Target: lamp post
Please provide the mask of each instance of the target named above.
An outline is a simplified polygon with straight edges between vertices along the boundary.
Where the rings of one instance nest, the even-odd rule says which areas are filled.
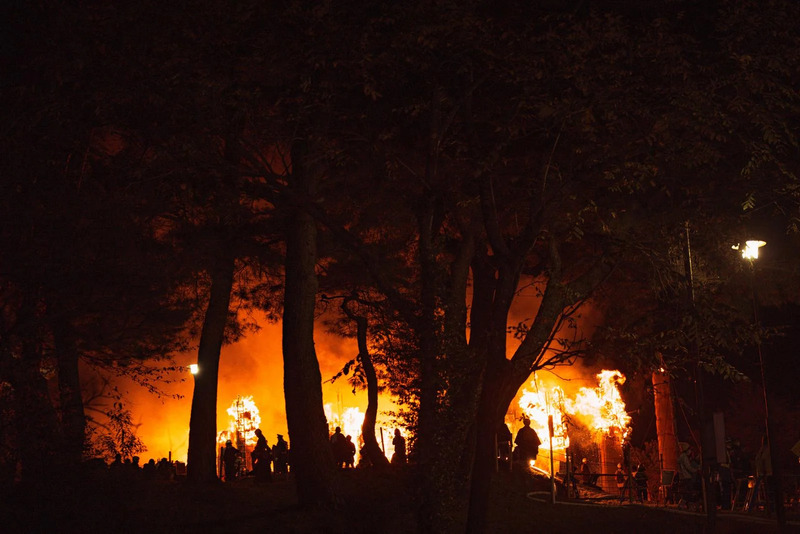
[[[780,529],[785,525],[785,511],[783,505],[782,483],[779,458],[775,454],[775,450],[768,399],[767,387],[761,341],[758,335],[756,345],[759,363],[764,404],[764,413],[765,435],[769,452],[772,474],[767,480],[771,477],[774,491],[776,518]],[[767,242],[760,240],[748,240],[741,248],[742,258],[749,261],[751,270],[751,290],[755,327],[760,328],[755,280],[755,261],[759,256],[759,249],[765,246]],[[734,249],[739,250],[738,244]]]
[[[701,431],[700,448],[700,463],[701,483],[703,507],[707,517],[707,530],[715,533],[716,525],[716,502],[715,493],[710,490],[711,468],[707,457],[708,453],[704,437],[706,430],[706,414],[702,372],[700,365],[700,351],[695,304],[694,281],[689,221],[685,221],[685,235],[684,266],[687,286],[687,298],[690,311],[693,317],[693,330],[691,342],[689,348],[694,364],[696,402],[699,414],[699,419]]]
[[[193,375],[197,375],[199,371],[199,367],[198,364],[190,364],[188,367],[191,374]]]

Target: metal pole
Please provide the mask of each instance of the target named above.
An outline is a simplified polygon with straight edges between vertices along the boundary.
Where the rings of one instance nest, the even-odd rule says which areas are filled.
[[[549,436],[549,442],[550,448],[549,452],[550,456],[550,462],[551,502],[554,505],[556,501],[555,473],[554,468],[553,441],[553,429],[552,416],[548,416]]]
[[[693,270],[691,255],[690,228],[689,221],[685,221],[685,250],[684,263],[687,286],[687,298],[693,318],[693,338],[690,345],[691,354],[695,364],[695,384],[696,402],[699,414],[701,439],[699,444],[700,452],[700,462],[703,504],[707,517],[707,526],[712,533],[715,529],[716,519],[716,504],[708,486],[710,479],[710,467],[706,458],[706,453],[704,449],[703,436],[705,428],[705,406],[698,340],[697,321],[695,310],[694,285]]]
[[[762,389],[764,401],[765,423],[765,433],[769,452],[772,471],[771,477],[774,488],[776,519],[780,530],[786,525],[785,510],[783,504],[783,495],[780,462],[775,453],[770,413],[769,414],[767,387],[765,375],[764,365],[760,335],[758,334],[756,345],[759,361],[762,384]],[[754,318],[757,329],[760,329],[755,281],[755,263],[751,258],[751,284]],[[765,491],[767,499],[769,499],[769,488],[768,485]]]
[[[495,432],[494,439],[495,462],[495,471],[499,473],[499,448],[497,436],[497,432]]]

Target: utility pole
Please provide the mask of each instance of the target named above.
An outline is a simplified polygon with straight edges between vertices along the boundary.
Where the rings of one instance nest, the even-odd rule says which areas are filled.
[[[710,491],[711,473],[711,467],[706,456],[706,439],[704,439],[707,430],[705,405],[702,376],[702,370],[700,366],[700,350],[698,337],[697,316],[695,307],[694,280],[691,252],[690,226],[689,221],[685,221],[685,236],[684,267],[687,286],[687,300],[692,318],[693,330],[689,350],[694,364],[696,401],[700,425],[700,463],[703,501],[703,505],[706,512],[708,532],[714,532],[716,527],[716,501],[714,492]]]
[[[769,453],[772,473],[765,478],[772,484],[774,492],[776,519],[780,531],[786,526],[785,510],[783,504],[782,473],[780,458],[775,455],[776,449],[774,442],[774,433],[772,429],[772,421],[769,409],[767,386],[760,333],[756,343],[760,369],[764,402],[765,430],[765,435]],[[755,261],[758,257],[758,249],[764,246],[767,242],[751,240],[747,241],[742,253],[743,258],[749,260],[751,271],[751,289],[755,327],[760,330],[757,295],[755,281]],[[766,487],[764,492],[769,500],[769,487]]]

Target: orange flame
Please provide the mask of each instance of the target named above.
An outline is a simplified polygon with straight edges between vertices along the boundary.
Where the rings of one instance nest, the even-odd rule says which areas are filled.
[[[574,401],[567,401],[566,406],[568,412],[583,417],[589,427],[602,434],[616,436],[622,441],[630,432],[630,417],[627,413],[625,405],[617,387],[625,382],[625,377],[617,370],[603,370],[597,375],[598,383],[598,388],[581,388]]]
[[[329,433],[333,433],[335,427],[339,426],[345,436],[350,435],[353,439],[353,443],[357,443],[361,435],[361,429],[365,415],[357,407],[353,407],[345,409],[344,413],[337,415],[333,414],[331,402],[324,404],[324,411],[328,421]]]
[[[261,418],[259,414],[259,410],[254,401],[252,396],[247,396],[243,397],[237,397],[226,411],[231,418],[228,429],[219,432],[217,438],[218,444],[223,444],[229,439],[238,446],[254,446],[257,440],[254,432],[261,425]]]
[[[352,436],[353,442],[360,446],[361,442],[362,427],[365,416],[357,407],[346,408],[342,414],[334,414],[332,402],[324,404],[324,411],[328,422],[329,434],[332,434],[337,426],[339,426],[343,434]],[[384,417],[379,416],[376,422],[376,438],[383,451],[387,458],[391,459],[394,452],[394,446],[392,442],[394,435],[394,429],[399,427],[402,435],[406,436],[408,432],[403,428],[398,426],[388,419]]]
[[[548,423],[549,416],[553,417],[553,450],[565,450],[569,445],[569,440],[567,436],[567,431],[563,415],[565,399],[563,390],[558,386],[552,387],[549,391],[541,386],[536,375],[531,383],[535,391],[523,390],[519,405],[524,415],[531,421],[531,425],[541,440],[540,449],[550,450]]]
[[[557,385],[548,388],[542,387],[536,374],[530,384],[534,391],[523,390],[518,404],[524,415],[531,420],[531,425],[540,437],[541,441],[540,449],[549,450],[548,416],[553,416],[553,450],[565,450],[569,445],[565,415],[573,416],[581,420],[600,437],[606,435],[624,439],[630,431],[630,419],[617,387],[625,382],[625,377],[617,370],[603,370],[597,375],[598,387],[594,388],[583,387],[579,390],[574,399],[568,398],[561,387]]]

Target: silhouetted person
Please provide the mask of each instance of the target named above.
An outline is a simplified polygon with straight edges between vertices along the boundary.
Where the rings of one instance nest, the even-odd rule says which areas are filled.
[[[283,439],[283,435],[278,434],[276,444],[272,447],[274,470],[276,474],[287,474],[288,452],[288,443]]]
[[[647,484],[648,478],[644,467],[642,463],[638,464],[634,473],[634,477],[637,500],[642,503],[648,499],[648,491]]]
[[[352,436],[348,435],[346,439],[347,452],[345,458],[345,468],[355,468],[355,461],[356,447],[352,440]]]
[[[333,435],[331,436],[330,441],[336,465],[340,468],[346,466],[348,452],[348,448],[345,436],[341,433],[341,428],[337,426]]]
[[[271,471],[270,466],[272,459],[272,453],[262,432],[260,429],[256,429],[255,433],[257,440],[255,447],[251,454],[253,465],[253,473],[258,481],[271,481]]]
[[[117,453],[109,467],[110,472],[116,476],[121,472],[123,467],[123,463],[121,458],[121,454]]]
[[[154,478],[156,473],[156,465],[155,460],[151,458],[147,463],[143,465],[142,469],[144,477],[148,479]]]
[[[236,476],[236,463],[238,458],[239,452],[233,445],[231,440],[227,440],[226,444],[221,453],[223,466],[224,466],[224,473],[225,481],[227,482],[235,480]]]
[[[391,459],[391,464],[397,465],[401,465],[405,464],[407,459],[406,454],[406,443],[405,439],[401,434],[399,429],[395,429],[395,435],[393,439],[392,443],[394,447],[394,453]]]
[[[744,502],[747,492],[747,478],[751,471],[750,466],[750,462],[741,445],[740,440],[734,439],[731,444],[730,457],[731,474],[734,486],[734,492],[732,500],[738,503]]]
[[[685,442],[679,442],[680,454],[678,458],[678,488],[680,496],[678,505],[684,504],[688,507],[690,502],[696,501],[698,493],[698,486],[700,482],[698,475],[699,469],[699,465],[692,456],[690,445]]]
[[[627,477],[627,476],[622,468],[622,464],[617,464],[617,468],[615,472],[615,478],[616,484],[620,497],[620,503],[624,499]]]
[[[506,462],[511,460],[511,451],[513,435],[507,425],[503,422],[499,424],[496,432],[497,450],[497,456],[501,462]]]
[[[156,464],[156,471],[159,477],[165,480],[171,480],[174,478],[175,472],[174,466],[172,464],[167,458],[163,458]]]
[[[774,499],[774,489],[772,483],[772,466],[770,450],[766,436],[762,436],[761,446],[755,457],[755,483],[750,500],[747,504],[747,510],[753,510],[758,501],[760,493],[760,489],[763,485],[765,500],[765,508],[768,513],[771,513],[771,505]]]
[[[527,418],[523,418],[523,427],[519,430],[515,439],[516,449],[516,456],[518,460],[529,466],[531,461],[535,461],[538,454],[539,446],[541,442],[535,430],[530,425],[530,420]]]
[[[587,458],[583,458],[580,468],[580,473],[584,484],[595,486],[599,475],[592,472],[591,466]]]

